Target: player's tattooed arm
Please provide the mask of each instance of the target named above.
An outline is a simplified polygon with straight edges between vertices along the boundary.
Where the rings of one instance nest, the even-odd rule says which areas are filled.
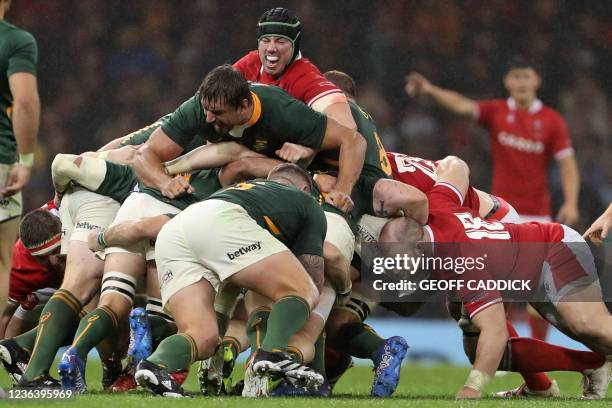
[[[324,281],[324,262],[323,257],[315,255],[308,254],[304,254],[297,257],[302,264],[308,273],[319,290],[321,291]]]

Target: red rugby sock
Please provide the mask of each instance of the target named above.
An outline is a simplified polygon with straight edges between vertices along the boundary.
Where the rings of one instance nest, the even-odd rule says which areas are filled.
[[[525,382],[526,385],[530,390],[539,391],[548,389],[553,384],[547,375],[539,369],[526,371],[521,369],[515,369],[516,360],[522,361],[525,360],[529,360],[531,356],[531,352],[527,349],[527,354],[525,351],[520,345],[516,353],[513,348],[511,348],[512,356],[511,354],[512,367],[513,371],[519,371]],[[513,346],[513,339],[520,338],[517,332],[513,326],[510,320],[506,321],[511,346]]]

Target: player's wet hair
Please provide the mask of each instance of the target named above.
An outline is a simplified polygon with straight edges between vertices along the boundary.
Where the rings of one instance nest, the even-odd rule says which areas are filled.
[[[507,74],[512,70],[517,69],[525,69],[532,68],[537,74],[539,71],[537,64],[533,61],[521,55],[514,55],[506,63],[504,72]]]
[[[215,68],[208,73],[200,86],[198,91],[200,98],[200,102],[221,103],[233,108],[237,108],[241,106],[243,100],[248,100],[249,104],[253,102],[248,82],[240,71],[228,64],[224,64]]]
[[[45,210],[40,209],[36,209],[25,215],[20,226],[20,237],[25,247],[29,249],[42,246],[46,243],[58,237],[61,232],[61,223],[58,217]]]
[[[283,163],[274,167],[268,174],[268,180],[274,181],[279,178],[290,180],[293,184],[297,186],[301,183],[305,184],[308,188],[308,192],[312,191],[312,180],[309,174],[303,169],[299,166],[295,164],[291,163]]]
[[[356,96],[356,85],[354,79],[349,75],[341,71],[336,70],[332,70],[325,73],[324,72],[324,76],[349,97],[354,99]]]
[[[298,17],[291,11],[282,7],[279,7],[268,10],[263,13],[258,22],[256,30],[257,39],[258,43],[262,37],[272,36],[285,38],[291,42],[293,47],[293,53],[289,65],[293,62],[299,53],[301,40],[301,23]]]

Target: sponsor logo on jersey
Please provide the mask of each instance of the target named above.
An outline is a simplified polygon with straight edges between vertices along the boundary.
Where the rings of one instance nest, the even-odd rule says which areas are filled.
[[[244,246],[235,251],[231,253],[226,253],[227,257],[228,255],[229,260],[233,260],[238,258],[243,255],[251,252],[256,250],[260,250],[261,248],[261,242],[257,242],[246,246]]]
[[[163,274],[161,278],[161,285],[164,286],[168,284],[173,278],[173,272],[170,270],[169,270]]]
[[[498,140],[501,145],[505,146],[521,151],[529,153],[539,154],[544,151],[544,143],[540,141],[535,141],[531,140],[505,132],[500,132],[498,135]]]
[[[75,227],[77,229],[82,229],[91,230],[100,229],[100,227],[96,225],[90,223],[86,221],[78,221]]]

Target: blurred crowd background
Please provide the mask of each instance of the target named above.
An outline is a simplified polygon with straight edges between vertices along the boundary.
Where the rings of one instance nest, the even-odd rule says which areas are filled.
[[[24,193],[26,210],[40,205],[52,196],[49,165],[57,152],[78,153],[99,148],[108,141],[142,127],[169,112],[194,93],[205,74],[214,66],[236,60],[256,47],[255,24],[262,11],[279,5],[296,11],[303,24],[302,53],[324,71],[337,68],[351,74],[357,81],[359,102],[374,115],[388,150],[435,159],[451,153],[461,156],[472,166],[473,185],[489,189],[491,165],[486,133],[470,122],[458,119],[423,101],[412,100],[403,93],[404,75],[415,69],[436,83],[475,98],[505,97],[501,69],[510,56],[519,52],[538,62],[544,80],[539,96],[547,104],[559,110],[568,123],[582,174],[581,228],[591,223],[612,199],[611,82],[608,77],[612,69],[612,1],[519,0],[343,0],[255,1],[231,0],[53,0],[37,1],[15,0],[7,19],[33,33],[39,44],[39,85],[42,101],[42,117],[34,178]],[[561,192],[558,176],[554,171],[551,180],[555,207],[559,205]]]

